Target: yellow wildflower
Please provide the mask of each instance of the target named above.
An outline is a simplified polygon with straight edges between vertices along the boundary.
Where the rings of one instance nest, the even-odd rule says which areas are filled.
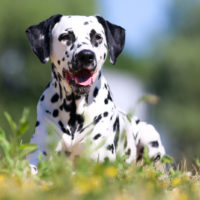
[[[102,181],[101,177],[97,176],[93,176],[88,178],[84,177],[80,177],[75,181],[75,185],[77,189],[78,193],[82,194],[86,194],[90,192],[96,191],[96,190],[101,188]]]
[[[181,183],[181,179],[179,178],[174,178],[172,181],[172,186],[176,186],[180,184]]]
[[[4,175],[0,175],[0,182],[3,182],[5,180],[5,176]]]
[[[174,199],[179,200],[189,200],[189,199],[188,195],[184,193],[184,192],[177,189],[175,189],[172,191],[173,197]]]
[[[104,172],[105,176],[112,178],[116,177],[118,172],[117,168],[114,167],[114,166],[110,166],[106,168]]]

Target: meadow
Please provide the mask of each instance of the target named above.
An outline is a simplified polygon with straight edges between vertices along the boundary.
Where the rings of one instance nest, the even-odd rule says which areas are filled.
[[[30,171],[29,165],[25,157],[29,153],[35,150],[37,146],[23,143],[23,136],[28,129],[29,125],[27,120],[29,111],[25,109],[18,123],[14,122],[8,113],[3,113],[11,129],[6,132],[0,128],[0,199],[10,200],[11,199],[54,199],[58,200],[67,199],[81,199],[85,200],[92,199],[138,200],[142,200],[146,199],[151,200],[185,200],[200,199],[200,161],[196,158],[193,169],[188,170],[184,161],[180,166],[176,165],[172,158],[168,156],[163,157],[160,162],[154,162],[148,158],[146,148],[142,161],[139,163],[125,164],[125,157],[118,157],[115,162],[106,161],[103,163],[97,163],[89,159],[89,154],[87,150],[83,153],[83,156],[72,162],[67,159],[66,155],[58,155],[52,150],[49,158],[42,160],[41,158],[38,166],[40,172],[36,175],[32,175]]]

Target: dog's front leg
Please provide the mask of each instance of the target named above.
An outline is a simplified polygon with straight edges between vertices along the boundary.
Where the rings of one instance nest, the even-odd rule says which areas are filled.
[[[32,139],[31,137],[30,143],[33,144],[37,145],[38,149],[34,152],[28,155],[27,156],[27,160],[29,161],[31,169],[32,174],[37,174],[38,170],[37,167],[39,160],[39,158],[40,154],[43,158],[46,157],[47,153],[47,149],[48,143],[47,145],[48,137],[48,131],[46,125],[44,121],[40,119],[37,119],[35,130],[35,134],[34,132]]]

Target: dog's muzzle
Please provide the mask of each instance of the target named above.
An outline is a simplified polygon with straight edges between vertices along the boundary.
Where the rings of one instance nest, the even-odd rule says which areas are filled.
[[[73,56],[72,63],[72,68],[70,72],[68,71],[65,72],[65,77],[68,83],[76,90],[81,88],[81,92],[82,91],[86,90],[82,88],[86,87],[84,88],[90,88],[90,87],[95,81],[97,76],[96,67],[96,57],[94,53],[90,50],[83,50]]]

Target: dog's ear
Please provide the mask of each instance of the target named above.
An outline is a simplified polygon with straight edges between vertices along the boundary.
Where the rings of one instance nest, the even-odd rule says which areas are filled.
[[[52,29],[57,22],[59,22],[62,15],[58,14],[56,15],[54,15],[47,19],[43,21],[36,25],[30,26],[26,31],[31,48],[33,51],[35,53],[42,63],[46,63],[49,59],[50,55],[50,45],[51,33]]]
[[[109,55],[111,64],[115,64],[117,58],[122,51],[124,47],[125,39],[125,29],[121,27],[111,23],[100,16],[96,16],[96,17],[98,21],[103,27],[105,31],[108,47]]]

